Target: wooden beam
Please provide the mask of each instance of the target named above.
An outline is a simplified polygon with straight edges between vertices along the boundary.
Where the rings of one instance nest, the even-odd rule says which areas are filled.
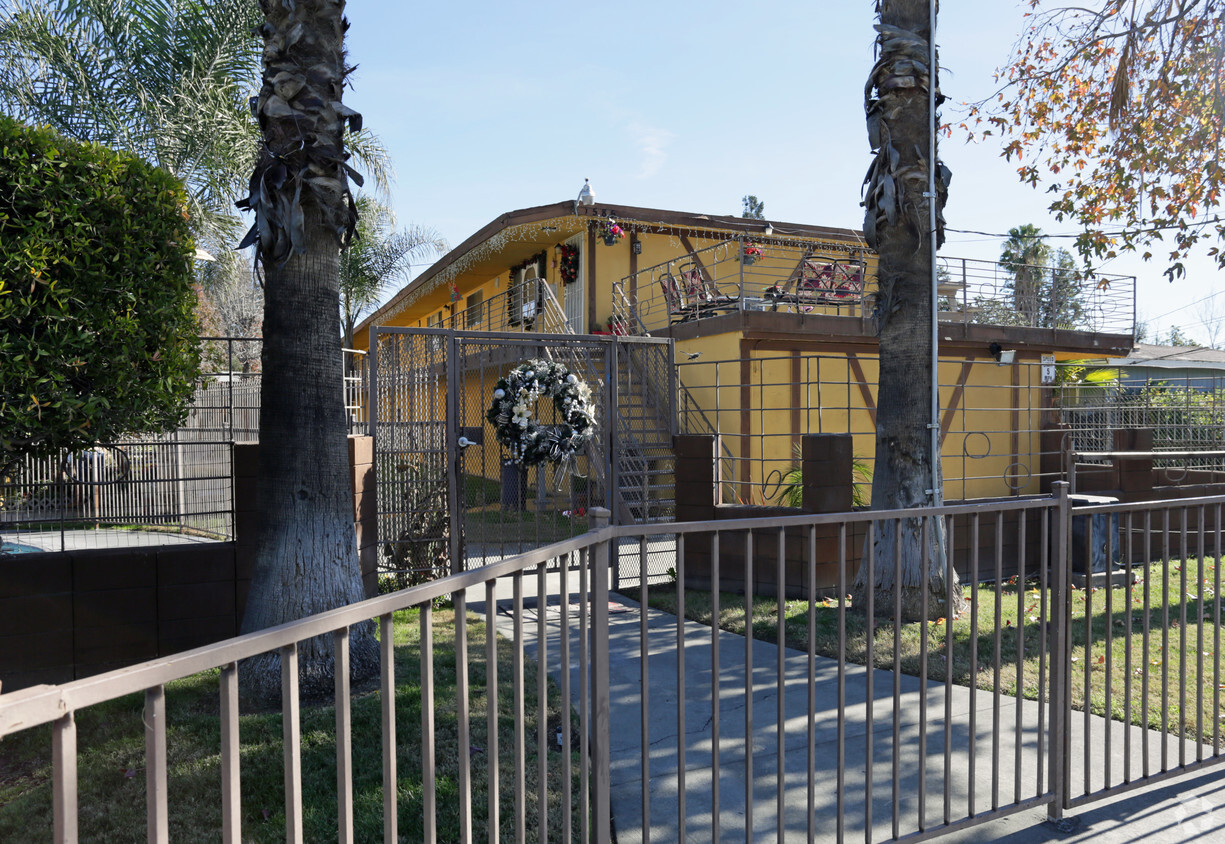
[[[957,382],[950,397],[950,401],[941,419],[941,432],[942,438],[947,435],[954,420],[956,411],[962,399],[965,385],[968,379],[968,375],[972,368],[973,360],[966,360],[962,365]]]
[[[865,375],[857,355],[853,352],[847,354],[848,363],[855,379],[873,428],[876,426],[876,408],[875,401],[867,384]]]
[[[752,352],[752,345],[749,341],[740,340],[740,455],[735,476],[740,483],[740,490],[747,490],[750,477],[749,468],[751,452],[751,392],[752,362],[750,356]],[[742,503],[752,503],[745,499]]]
[[[793,349],[791,363],[791,423],[793,446],[799,445],[801,436],[802,414],[801,406],[802,400],[802,387],[801,383],[802,371],[802,360],[800,351]]]

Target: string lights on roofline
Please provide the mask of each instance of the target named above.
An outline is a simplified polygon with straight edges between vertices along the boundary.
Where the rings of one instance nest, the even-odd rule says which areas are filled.
[[[575,213],[561,218],[519,224],[503,229],[458,257],[423,284],[389,305],[387,310],[380,315],[380,321],[385,322],[404,312],[423,298],[444,287],[452,286],[457,278],[473,266],[504,250],[510,244],[520,242],[540,243],[557,237],[559,231],[582,232],[593,222],[603,222],[607,217],[589,213]],[[741,223],[739,219],[712,221],[710,228],[674,224],[661,221],[636,220],[619,217],[616,222],[624,231],[640,240],[644,234],[667,236],[670,247],[676,250],[688,250],[683,240],[735,238],[736,234],[727,231],[727,223]],[[855,241],[838,240],[815,234],[781,230],[766,222],[764,230],[752,236],[757,243],[773,247],[805,249],[818,245],[823,252],[863,253],[866,249],[866,243],[858,232],[851,231]],[[758,227],[762,221],[746,220],[742,222]]]

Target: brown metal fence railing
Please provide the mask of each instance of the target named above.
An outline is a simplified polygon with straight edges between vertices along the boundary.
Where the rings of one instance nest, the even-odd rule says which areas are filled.
[[[341,655],[336,691],[338,840],[351,841],[354,812],[383,812],[384,841],[397,840],[398,798],[392,613],[412,606],[421,609],[421,760],[425,841],[439,836],[434,734],[436,686],[432,602],[450,594],[454,602],[459,817],[448,828],[471,829],[474,816],[511,824],[522,841],[525,771],[536,764],[540,804],[556,808],[557,824],[540,828],[540,840],[610,840],[610,832],[664,840],[833,835],[836,841],[927,840],[1043,805],[1056,820],[1065,809],[1221,761],[1220,569],[1206,570],[1221,554],[1225,497],[1073,509],[1063,483],[1050,498],[898,511],[607,527],[607,511],[599,510],[593,532],[487,566],[275,628],[93,678],[0,696],[0,737],[41,724],[53,724],[54,840],[75,841],[81,820],[76,800],[78,710],[143,690],[150,840],[166,841],[168,767],[165,685],[179,678],[220,668],[222,778],[216,799],[222,804],[224,841],[241,841],[237,664],[268,650],[282,654],[286,835],[300,841],[304,811],[298,739],[297,643],[332,634]],[[352,805],[350,695],[344,659],[350,628],[373,617],[381,626],[383,806]],[[906,525],[920,537],[915,565],[920,582],[952,564],[971,598],[969,612],[956,620],[939,611],[955,600],[951,578],[912,604],[894,577],[854,607],[844,597],[891,565]],[[610,602],[609,579],[618,559],[665,551],[675,556],[675,582],[655,583],[640,566],[635,601]],[[469,710],[469,679],[480,676],[479,655],[469,652],[465,612],[484,594],[485,646],[486,699],[481,710]],[[470,725],[510,718],[513,741],[473,754]],[[1129,574],[1092,587],[1088,552],[1098,543]],[[543,699],[555,689],[565,716],[557,725],[563,747],[579,746],[577,755],[549,752],[555,729],[543,730]],[[511,790],[489,789],[487,805],[477,805],[467,784],[481,765],[494,784],[503,765],[513,772]],[[497,654],[512,652],[514,689],[509,708],[497,699]],[[685,619],[691,607],[758,636],[749,638]],[[539,665],[537,711],[523,704],[526,661]],[[578,572],[560,565],[551,582],[546,571],[560,555],[578,555]],[[561,795],[547,791],[547,772],[561,766]],[[676,615],[639,608],[667,598]],[[1150,668],[1147,655],[1159,646],[1169,658]],[[897,623],[906,608],[929,621]]]

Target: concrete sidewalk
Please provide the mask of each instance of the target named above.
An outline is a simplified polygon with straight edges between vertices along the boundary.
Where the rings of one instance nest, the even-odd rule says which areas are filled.
[[[872,671],[872,718],[868,720],[868,670],[853,665],[846,669],[843,807],[843,831],[847,841],[863,841],[869,734],[871,738],[873,841],[889,840],[893,832],[893,769],[898,770],[897,829],[903,835],[919,831],[920,770],[924,779],[927,830],[944,824],[944,776],[949,776],[949,811],[954,823],[972,813],[989,812],[994,796],[1000,806],[1034,797],[1047,766],[1038,741],[1038,705],[1002,697],[997,718],[990,693],[897,676],[900,705],[894,717],[894,674]],[[652,841],[711,841],[715,797],[712,686],[712,634],[710,628],[690,622],[684,623],[684,742],[680,741],[677,618],[651,609],[647,615],[646,754],[642,733],[641,612],[637,604],[613,595],[621,611],[610,614],[612,761],[612,806],[618,844],[640,842],[645,802]],[[808,698],[808,660],[802,652],[786,649],[783,658],[781,765],[779,734],[779,649],[775,644],[756,642],[721,631],[719,638],[719,695],[718,790],[720,841],[777,841],[780,794],[786,841],[808,840],[808,724],[814,724],[812,755],[815,762],[813,831],[818,841],[837,840],[837,662],[818,657],[812,718]],[[946,835],[942,840],[961,842],[1142,842],[1225,841],[1225,771],[1214,770],[1139,789],[1068,813],[1066,830],[1047,823],[1044,805]],[[1141,777],[1143,730],[1098,718],[1090,718],[1089,788],[1101,789],[1106,774],[1105,737],[1110,733],[1110,782],[1123,780],[1125,748],[1130,744],[1131,778]],[[546,614],[549,671],[559,673],[560,576],[550,574],[546,588],[553,596]],[[1073,795],[1084,793],[1083,714],[1071,719]],[[527,649],[534,652],[537,579],[525,575],[525,616],[530,616]],[[1151,768],[1159,767],[1161,742],[1166,740],[1171,765],[1179,758],[1178,740],[1148,732]],[[499,614],[503,635],[510,634],[509,595],[499,583]],[[681,835],[679,756],[684,746],[685,816]],[[750,708],[744,691],[745,665],[751,653],[754,692]],[[920,757],[920,723],[926,723],[926,754]],[[572,656],[572,685],[579,682],[576,652]],[[571,605],[571,636],[577,628],[577,605]],[[1188,742],[1182,750],[1194,760],[1198,746]],[[569,575],[570,591],[577,591],[577,575]],[[752,833],[745,835],[750,810]]]

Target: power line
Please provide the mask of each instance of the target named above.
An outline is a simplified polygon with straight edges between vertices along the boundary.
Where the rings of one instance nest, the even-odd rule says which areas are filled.
[[[1159,315],[1149,318],[1151,320],[1157,320],[1186,309],[1214,298],[1222,293],[1225,293],[1225,289],[1209,294],[1208,296],[1195,300],[1184,305]]]
[[[1172,223],[1165,225],[1132,230],[1118,230],[1110,232],[1100,232],[1101,235],[1108,237],[1121,237],[1130,233],[1137,233],[1156,232],[1177,229],[1188,228],[1189,226],[1179,223]],[[972,230],[968,230],[946,227],[944,231],[965,234],[979,235],[990,238],[1008,239],[1012,234]],[[1043,232],[1040,236],[1044,238],[1067,239],[1074,239],[1080,237],[1089,232],[1067,233],[1047,233]],[[1206,226],[1212,224],[1218,224],[1222,221],[1215,215],[1212,219],[1191,224],[1191,226]]]

